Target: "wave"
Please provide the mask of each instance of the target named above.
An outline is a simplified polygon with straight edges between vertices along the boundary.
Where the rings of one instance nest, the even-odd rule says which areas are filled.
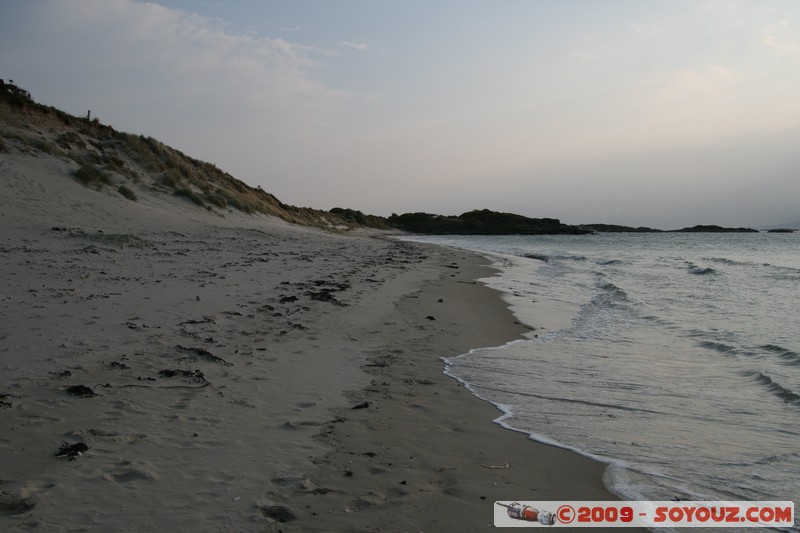
[[[789,389],[781,385],[769,376],[759,371],[748,371],[743,373],[745,376],[754,378],[756,382],[766,386],[775,396],[784,401],[784,403],[796,405],[800,404],[800,395]]]
[[[777,455],[773,455],[765,457],[755,462],[754,464],[759,465],[765,465],[775,463],[795,462],[800,455],[795,452],[784,453],[786,454]]]
[[[710,267],[705,267],[693,266],[688,269],[688,272],[691,274],[698,275],[715,274],[718,272]]]
[[[599,259],[594,262],[598,265],[604,265],[602,266],[609,265],[618,264],[622,262],[621,260],[617,259]]]
[[[711,341],[699,341],[698,346],[716,351],[725,355],[735,355],[738,351],[738,349],[732,346],[717,342]]]
[[[794,269],[786,268],[780,268],[774,267],[777,271],[768,275],[772,279],[782,281],[800,281],[800,271],[795,271]]]
[[[753,263],[746,262],[734,260],[728,258],[720,257],[707,257],[702,259],[717,263],[734,266],[755,266],[755,264]]]
[[[780,346],[772,344],[768,344],[758,347],[761,349],[777,355],[786,362],[786,364],[793,366],[800,366],[800,355],[798,353]]]
[[[662,415],[667,414],[662,411],[658,411],[640,407],[634,407],[616,404],[597,402],[572,398],[544,395],[527,392],[518,391],[473,383],[469,383],[471,390],[479,389],[489,391],[498,392],[515,396],[519,396],[535,398],[543,400],[563,403],[585,405],[591,407],[598,407],[615,410]],[[446,374],[453,376],[448,367]]]
[[[548,263],[558,260],[585,261],[588,257],[580,255],[560,254],[557,253],[549,255],[541,253],[523,253],[522,257],[533,259],[541,261]]]
[[[522,255],[522,256],[526,258],[538,260],[548,263],[551,262],[551,258],[548,256],[544,254],[532,253],[526,253]]]
[[[620,300],[626,300],[628,296],[625,290],[606,280],[601,280],[596,283],[596,288],[601,289],[607,293]]]

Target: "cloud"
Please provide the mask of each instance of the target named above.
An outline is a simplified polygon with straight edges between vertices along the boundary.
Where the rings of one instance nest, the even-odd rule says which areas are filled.
[[[790,22],[784,20],[765,26],[762,37],[762,43],[769,48],[782,53],[796,53],[800,52],[800,36],[795,28],[793,28]]]
[[[265,175],[291,176],[286,172],[296,160],[305,156],[297,152],[314,144],[308,139],[349,105],[352,96],[327,85],[318,77],[325,60],[337,52],[266,35],[235,33],[221,21],[153,4],[122,0],[43,0],[24,3],[24,30],[11,37],[0,37],[0,62],[13,78],[32,92],[35,99],[81,115],[91,108],[101,121],[122,130],[151,135],[201,159],[208,159],[252,184]]]
[[[366,51],[370,49],[370,45],[363,43],[356,43],[349,41],[345,41],[341,43],[340,42],[340,46],[350,48],[361,51]]]
[[[220,21],[148,3],[139,3],[128,0],[59,0],[37,3],[36,22],[23,46],[25,53],[39,69],[53,67],[67,81],[76,77],[73,73],[86,73],[82,83],[88,86],[101,82],[110,89],[114,85],[103,72],[132,73],[125,81],[137,81],[132,89],[146,92],[162,92],[177,91],[181,97],[200,92],[239,97],[251,102],[285,104],[287,100],[327,98],[332,93],[313,79],[313,72],[319,59],[336,52],[302,45],[279,38],[232,33]]]
[[[643,23],[634,21],[626,24],[629,31],[636,35],[649,36],[660,36],[665,34],[666,32],[665,28],[659,25]]]
[[[738,82],[744,79],[743,75],[727,67],[720,65],[713,65],[702,69],[673,71],[662,76],[651,85],[653,95],[658,99],[669,100],[692,99],[705,98],[718,96],[735,87]]]

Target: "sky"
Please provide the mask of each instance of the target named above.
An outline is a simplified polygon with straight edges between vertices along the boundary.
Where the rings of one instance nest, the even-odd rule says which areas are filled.
[[[673,229],[698,224],[756,227],[800,220],[800,3],[796,0],[167,0],[1,0],[0,5],[0,76],[30,91],[35,100],[83,117],[91,108],[93,117],[122,131],[151,136],[198,159],[209,161],[252,186],[260,186],[288,204],[324,209],[347,207],[378,215],[418,211],[452,214],[483,208],[579,223],[605,223]]]

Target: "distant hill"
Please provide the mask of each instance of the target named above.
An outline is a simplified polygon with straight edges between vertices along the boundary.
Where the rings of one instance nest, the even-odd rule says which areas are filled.
[[[714,225],[696,225],[696,226],[675,230],[670,230],[673,232],[683,232],[706,233],[755,233],[759,231],[755,229],[742,227],[736,228],[727,228]]]
[[[796,221],[794,222],[790,222],[786,223],[762,227],[760,229],[766,230],[785,229],[789,229],[800,230],[800,221]]]
[[[388,222],[391,226],[408,232],[426,234],[487,235],[512,234],[529,235],[554,234],[566,234],[577,235],[593,233],[592,231],[574,226],[563,224],[557,219],[545,218],[531,218],[509,213],[503,213],[486,210],[474,210],[458,216],[447,216],[424,213],[407,213],[389,217]]]
[[[329,228],[343,228],[358,226],[388,227],[383,217],[372,217],[350,210],[331,212],[287,205],[260,187],[252,187],[211,164],[193,158],[150,137],[119,132],[95,119],[76,117],[55,108],[36,103],[28,92],[13,84],[0,81],[0,152],[50,156],[73,161],[76,167],[73,173],[75,179],[87,187],[114,190],[134,203],[143,194],[172,196],[177,201],[188,201],[201,208],[221,214],[232,209],[247,213],[259,213],[275,216],[292,223]]]
[[[626,233],[630,232],[643,233],[651,233],[662,232],[662,230],[645,227],[633,227],[609,224],[600,224],[597,223],[593,224],[580,224],[578,227],[600,233]]]

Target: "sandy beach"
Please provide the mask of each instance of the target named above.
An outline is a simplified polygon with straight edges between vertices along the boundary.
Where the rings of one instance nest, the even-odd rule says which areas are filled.
[[[0,529],[7,531],[471,531],[491,528],[494,500],[615,500],[602,484],[603,465],[559,449],[541,445],[490,422],[500,413],[442,373],[442,358],[511,341],[530,329],[517,322],[497,293],[474,280],[492,274],[486,258],[444,248],[399,242],[373,232],[334,233],[290,225],[272,217],[203,211],[185,200],[144,195],[132,203],[114,192],[89,189],[70,177],[73,162],[27,154],[0,154],[2,287],[0,299]]]

